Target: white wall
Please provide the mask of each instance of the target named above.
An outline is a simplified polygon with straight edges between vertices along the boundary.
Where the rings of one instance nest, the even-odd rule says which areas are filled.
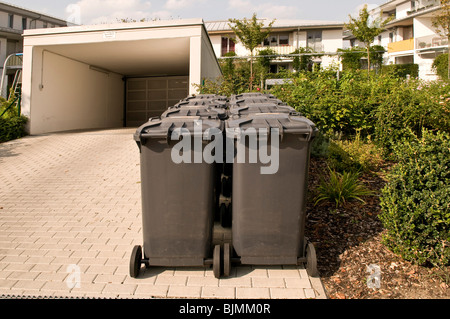
[[[404,2],[404,3],[397,5],[396,10],[396,19],[400,19],[404,18],[408,16],[407,11],[410,11],[411,9],[411,2],[409,1]]]
[[[339,49],[343,47],[343,30],[325,30],[322,32],[322,36],[323,50],[326,52],[336,52],[338,48]]]
[[[117,127],[123,126],[123,117],[124,85],[121,76],[113,73],[107,74],[89,69],[88,65],[65,58],[39,48],[29,49],[25,52],[27,60],[32,52],[32,73],[24,74],[24,85],[31,85],[31,97],[24,96],[24,114],[30,116],[30,134],[37,134],[49,132],[65,131],[75,129],[87,129]],[[31,76],[31,82],[26,81]],[[43,90],[39,87],[42,82]],[[24,92],[28,91],[24,87]],[[32,103],[30,106],[30,98]]]
[[[204,79],[211,79],[211,80],[215,79],[221,75],[221,71],[216,58],[215,51],[210,49],[212,44],[208,39],[208,35],[205,33],[203,33],[201,45],[201,78]]]
[[[213,46],[214,52],[217,57],[221,57],[221,51],[222,41],[221,43],[222,36],[220,35],[211,35],[210,38]]]

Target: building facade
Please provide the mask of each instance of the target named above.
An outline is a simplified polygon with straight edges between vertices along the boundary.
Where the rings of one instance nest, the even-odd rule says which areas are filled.
[[[67,26],[67,22],[63,20],[43,14],[32,11],[9,4],[0,2],[0,61],[1,73],[3,73],[5,60],[12,54],[23,52],[23,40],[22,35],[24,30],[44,28],[51,28]],[[16,71],[22,67],[22,61],[21,57],[9,59],[7,67],[8,69],[5,75],[3,91],[1,95],[5,97],[8,89],[14,78]]]
[[[324,68],[339,64],[338,58],[335,54],[338,49],[342,48],[343,44],[343,35],[344,23],[339,21],[318,21],[296,20],[275,20],[268,38],[263,41],[256,49],[255,55],[262,50],[269,48],[273,50],[276,54],[287,55],[292,53],[300,48],[309,48],[318,53],[332,53],[332,55],[315,56],[313,60],[316,65],[320,65]],[[236,39],[228,21],[210,21],[205,23],[207,29],[217,57],[222,58],[229,52],[235,52],[237,56],[244,57],[249,56],[250,52]],[[272,59],[270,69],[272,73],[276,73],[283,69],[293,70],[293,58],[291,57]],[[268,25],[271,20],[266,19],[262,19],[263,25]]]
[[[416,0],[412,1],[394,0],[386,3],[372,10],[371,15],[379,17],[381,12],[383,17],[394,16],[394,20],[387,24],[386,29],[378,38],[374,39],[374,44],[378,44],[384,46],[387,51],[384,64],[405,64],[414,63],[419,65],[419,78],[427,80],[434,80],[438,78],[432,67],[435,58],[439,55],[448,51],[448,39],[439,35],[432,25],[433,18],[440,9],[440,0]]]

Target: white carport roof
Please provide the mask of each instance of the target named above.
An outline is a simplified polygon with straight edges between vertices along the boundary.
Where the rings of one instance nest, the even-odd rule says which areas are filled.
[[[204,26],[202,18],[181,20],[160,21],[137,23],[121,23],[105,25],[80,26],[61,28],[25,30],[24,35],[26,41],[25,45],[31,45],[35,47],[40,47],[44,46],[46,50],[105,70],[129,76],[156,75],[176,75],[189,73],[190,59],[190,37],[195,36],[201,36],[199,25]]]

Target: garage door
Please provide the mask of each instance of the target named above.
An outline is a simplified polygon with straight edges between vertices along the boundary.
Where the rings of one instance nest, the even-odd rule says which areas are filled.
[[[178,77],[159,77],[137,78],[131,78],[127,80],[126,109],[126,119],[127,127],[137,127],[147,122],[149,118],[160,116],[169,107],[174,105],[188,96],[189,88],[189,76],[180,76]]]

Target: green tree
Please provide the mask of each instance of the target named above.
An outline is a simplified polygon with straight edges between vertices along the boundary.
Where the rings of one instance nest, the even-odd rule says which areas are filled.
[[[432,20],[432,24],[438,34],[447,38],[450,44],[450,0],[441,0],[441,8],[435,15]],[[447,74],[449,80],[450,78],[450,54],[449,56],[448,70]]]
[[[253,71],[254,49],[266,38],[267,38],[271,31],[271,28],[275,20],[269,23],[269,24],[266,28],[263,22],[259,22],[256,16],[256,13],[254,13],[251,19],[244,18],[243,20],[235,19],[229,19],[229,25],[237,37],[244,46],[244,47],[250,51],[250,92],[253,88]]]
[[[386,25],[395,18],[391,16],[385,19],[382,18],[382,11],[379,17],[370,22],[371,17],[367,8],[367,4],[360,10],[358,18],[354,18],[349,14],[350,19],[349,23],[345,24],[345,27],[352,32],[353,35],[360,41],[364,43],[367,51],[368,65],[368,72],[370,75],[371,60],[370,49],[374,39],[376,37],[383,32]]]

